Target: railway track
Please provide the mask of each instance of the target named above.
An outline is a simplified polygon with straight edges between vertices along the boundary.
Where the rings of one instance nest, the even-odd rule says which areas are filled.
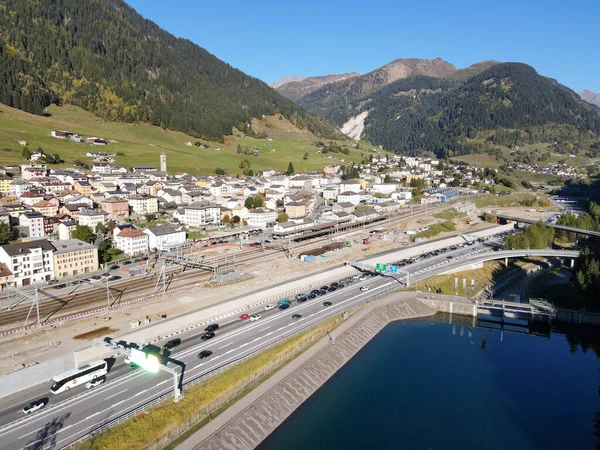
[[[107,295],[106,284],[102,283],[76,286],[69,292],[64,293],[51,288],[40,290],[39,301],[39,317],[42,322],[72,314],[80,313],[96,309],[108,305],[115,306],[142,297],[162,292],[162,282],[157,285],[159,270],[154,266],[146,275],[118,281],[109,285],[110,296]],[[165,271],[168,278],[167,292],[195,284],[207,282],[212,279],[214,273],[201,269],[184,269],[172,266]],[[263,251],[258,248],[247,248],[235,253],[235,267],[252,265],[280,257],[285,246],[283,242],[269,243]],[[11,308],[0,313],[0,331],[17,326],[22,326],[31,308],[31,300],[23,299],[19,304],[13,304]],[[309,241],[297,242],[293,244],[294,254],[299,255],[304,251],[315,250],[331,242],[332,234],[313,238]],[[439,210],[431,208],[427,211],[420,207],[417,211],[391,216],[388,219],[368,226],[391,226],[408,219],[416,217]],[[37,312],[33,310],[27,325],[35,323],[37,319]],[[362,230],[358,228],[341,233],[337,237]]]

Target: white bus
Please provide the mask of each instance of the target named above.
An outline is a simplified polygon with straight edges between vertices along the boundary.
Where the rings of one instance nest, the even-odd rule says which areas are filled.
[[[108,367],[106,361],[101,360],[92,362],[89,364],[80,368],[69,371],[54,377],[52,381],[51,390],[52,393],[57,394],[69,390],[70,388],[82,385],[91,380],[105,376],[108,372]]]

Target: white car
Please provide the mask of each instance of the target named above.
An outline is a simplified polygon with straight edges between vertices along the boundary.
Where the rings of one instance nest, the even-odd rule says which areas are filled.
[[[96,378],[87,383],[86,384],[86,389],[89,389],[94,388],[104,383],[105,381],[105,377],[98,377],[100,378]]]
[[[360,275],[356,274],[358,275],[355,275],[351,278],[354,279],[356,280],[360,278]]]
[[[360,289],[360,291],[368,291],[370,288],[370,286],[362,286]]]
[[[367,276],[361,276],[359,279],[359,281],[363,281],[367,280]]]
[[[270,310],[275,308],[275,304],[269,304],[265,306],[264,309],[266,311]]]
[[[28,414],[30,414],[42,408],[46,405],[46,400],[38,400],[32,402],[23,408],[23,413]]]
[[[250,321],[256,321],[260,319],[261,317],[261,315],[259,314],[254,314],[250,316]]]

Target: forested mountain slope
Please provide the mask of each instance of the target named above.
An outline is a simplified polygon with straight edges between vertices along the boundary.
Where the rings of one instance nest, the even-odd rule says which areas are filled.
[[[230,134],[233,126],[264,114],[281,113],[297,125],[327,137],[336,133],[322,119],[301,109],[259,80],[248,76],[188,40],[177,38],[142,17],[121,0],[0,0],[0,102],[39,115],[51,103],[65,102],[79,106],[108,120],[132,122],[141,121],[195,135],[220,140],[224,134]]]

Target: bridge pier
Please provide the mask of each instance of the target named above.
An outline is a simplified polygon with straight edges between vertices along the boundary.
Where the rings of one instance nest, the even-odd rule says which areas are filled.
[[[571,258],[570,263],[570,268],[573,268],[574,267],[575,259],[573,258]]]
[[[507,256],[505,259],[505,266],[508,267],[509,263],[509,259]]]

